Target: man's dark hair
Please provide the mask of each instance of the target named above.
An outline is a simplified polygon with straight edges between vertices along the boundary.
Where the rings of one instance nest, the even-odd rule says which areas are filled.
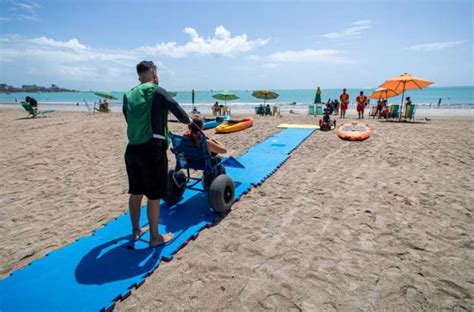
[[[157,71],[156,70],[156,65],[151,61],[143,61],[138,64],[137,63],[136,69],[138,74],[151,70]]]
[[[28,102],[32,99],[28,96],[26,96],[25,99],[26,102]]]

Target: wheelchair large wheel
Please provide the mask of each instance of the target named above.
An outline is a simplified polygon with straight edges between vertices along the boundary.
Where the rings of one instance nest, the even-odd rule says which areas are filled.
[[[167,191],[166,197],[163,199],[170,204],[174,204],[180,201],[185,190],[184,185],[186,178],[185,174],[181,171],[175,172],[175,170],[170,170],[168,174],[168,178]]]
[[[205,190],[209,190],[210,186],[216,177],[223,174],[226,174],[226,171],[224,166],[223,165],[219,165],[216,175],[212,175],[210,174],[204,177],[202,181],[202,184]]]
[[[223,214],[227,212],[231,207],[234,201],[235,188],[233,181],[229,176],[223,174],[216,177],[210,186],[208,195],[209,199],[209,203],[212,209],[219,214]]]

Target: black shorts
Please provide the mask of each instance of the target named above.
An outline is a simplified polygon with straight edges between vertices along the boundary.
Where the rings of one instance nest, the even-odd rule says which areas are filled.
[[[156,139],[152,139],[146,143],[138,145],[128,145],[125,154],[125,161],[129,184],[129,194],[138,195],[144,195],[151,200],[157,200],[165,197],[167,190],[168,171],[167,146],[165,140]]]

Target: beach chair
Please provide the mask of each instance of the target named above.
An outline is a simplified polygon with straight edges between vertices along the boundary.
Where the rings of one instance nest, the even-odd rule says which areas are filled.
[[[223,114],[221,114],[225,116],[228,115],[230,116],[231,114],[231,108],[226,105],[224,105],[223,110]]]
[[[271,108],[269,106],[265,106],[264,109],[264,115],[272,115]]]
[[[96,111],[106,113],[112,112],[111,111],[108,105],[104,105],[103,103],[99,105],[99,108],[95,108]]]
[[[399,111],[400,105],[391,105],[388,113],[387,120],[390,119],[394,119],[399,118]]]
[[[262,107],[258,106],[256,108],[255,106],[255,111],[256,115],[263,115],[262,109],[263,109]]]
[[[279,107],[275,105],[273,106],[272,107],[272,116],[276,116],[281,117],[281,114],[280,107]]]
[[[22,107],[29,113],[28,117],[34,118],[40,116],[46,117],[49,113],[55,112],[55,110],[38,111],[34,110],[32,106],[28,103],[24,102],[21,102]]]
[[[405,120],[414,120],[415,111],[416,109],[416,105],[412,105],[414,104],[410,105],[409,105],[406,107],[404,116]]]
[[[372,117],[374,120],[377,115],[377,107],[372,107],[370,111],[369,117]]]
[[[316,116],[322,116],[324,114],[323,109],[324,108],[320,105],[317,105],[316,108]]]
[[[176,157],[176,165],[174,170],[170,170],[168,174],[168,189],[166,197],[163,199],[170,204],[174,204],[180,201],[185,190],[189,189],[200,192],[207,192],[210,207],[219,214],[225,214],[231,207],[234,201],[234,183],[231,177],[227,175],[224,166],[238,168],[245,168],[239,161],[232,157],[222,159],[209,153],[205,135],[201,131],[200,136],[200,143],[197,147],[190,138],[173,134],[171,134],[172,152]],[[202,171],[202,175],[197,177],[191,174],[190,170],[195,170]],[[198,187],[199,182],[202,184],[202,188]]]

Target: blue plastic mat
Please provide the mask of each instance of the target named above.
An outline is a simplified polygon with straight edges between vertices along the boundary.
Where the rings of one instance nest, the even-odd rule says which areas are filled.
[[[171,206],[163,202],[160,211],[160,232],[173,232],[175,238],[170,243],[158,248],[148,248],[149,232],[145,233],[137,242],[130,242],[130,217],[128,213],[118,217],[93,232],[92,236],[81,238],[71,244],[52,252],[45,257],[34,261],[30,265],[16,271],[0,282],[0,311],[87,311],[104,310],[112,308],[117,300],[126,298],[133,287],[137,287],[143,284],[145,278],[157,268],[162,260],[171,260],[174,254],[186,245],[190,240],[195,239],[201,230],[212,225],[220,218],[209,208],[207,194],[187,189],[181,202]],[[235,192],[236,201],[250,189],[252,184],[257,185],[261,183],[288,159],[290,153],[312,133],[313,129],[286,129],[251,148],[237,159],[245,166],[245,169],[226,167],[227,172],[233,179],[236,187]],[[146,209],[142,209],[140,223],[143,227],[146,223]]]

